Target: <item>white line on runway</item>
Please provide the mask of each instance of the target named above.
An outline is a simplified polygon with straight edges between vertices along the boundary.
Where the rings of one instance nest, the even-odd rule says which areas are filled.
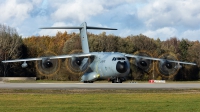
[[[51,84],[86,84],[84,83],[35,83],[38,84],[48,84],[46,85]]]

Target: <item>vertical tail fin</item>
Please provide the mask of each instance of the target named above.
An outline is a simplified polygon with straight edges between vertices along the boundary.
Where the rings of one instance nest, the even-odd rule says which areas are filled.
[[[111,28],[107,28],[97,27],[87,26],[87,23],[85,22],[80,25],[82,26],[74,27],[44,27],[39,29],[79,29],[80,31],[80,35],[82,47],[83,53],[89,53],[90,52],[89,49],[88,40],[87,33],[87,29],[91,29],[102,30],[116,30],[118,29]]]
[[[87,30],[87,26],[86,22],[85,22],[81,24],[82,28],[80,30],[80,36],[81,40],[82,48],[83,53],[89,53],[89,47],[88,43]]]

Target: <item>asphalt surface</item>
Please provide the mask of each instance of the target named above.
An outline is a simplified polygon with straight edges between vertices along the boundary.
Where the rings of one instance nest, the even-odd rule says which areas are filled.
[[[0,85],[0,89],[152,89],[189,89],[200,89],[200,83],[113,83],[115,84],[111,83],[7,83],[1,82]]]

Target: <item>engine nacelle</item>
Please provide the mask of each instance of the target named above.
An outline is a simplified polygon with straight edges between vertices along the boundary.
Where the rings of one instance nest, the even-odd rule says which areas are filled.
[[[80,57],[73,57],[69,59],[66,59],[66,66],[68,71],[75,74],[85,73],[88,69],[90,62],[90,58]]]
[[[72,68],[73,69],[79,69],[82,63],[83,58],[76,57],[72,57],[70,60],[69,64]]]
[[[158,66],[159,68],[159,72],[164,75],[167,76],[168,76],[177,72],[177,71],[181,66],[179,64],[165,60],[166,59],[164,59],[160,61]]]
[[[170,61],[165,60],[161,60],[160,63],[163,68],[166,67],[168,69],[172,69],[173,67],[173,63],[168,62]]]
[[[85,73],[81,78],[81,80],[82,82],[87,81],[95,81],[96,80],[101,76],[95,72],[91,72],[89,73]]]
[[[166,76],[169,77],[167,76],[172,76],[176,74],[177,74],[178,70],[182,67],[181,66],[180,64],[175,62],[177,59],[178,61],[178,59],[175,54],[174,54],[170,52],[169,53],[165,53],[158,57],[161,59],[161,60],[157,62],[156,69],[157,67],[158,72],[162,75],[166,77]]]
[[[181,66],[179,62],[176,67],[177,69],[181,69],[182,68],[182,64]]]
[[[136,59],[135,65],[141,69],[147,72],[151,69],[152,61],[153,60],[151,60],[140,58],[139,57],[137,58]]]
[[[41,76],[48,76],[52,75],[50,76],[54,75],[59,71],[60,67],[60,59],[50,59],[50,57],[55,56],[56,56],[56,54],[52,52],[46,52],[42,54],[37,57],[41,57],[43,59],[41,60],[37,60],[36,63],[36,69]]]
[[[140,69],[143,71],[148,72],[151,70],[153,63],[153,61],[145,58],[146,57],[152,57],[150,53],[146,51],[138,51],[134,53],[134,55],[138,55],[137,56],[135,60],[135,65]]]
[[[45,68],[50,68],[54,65],[53,64],[49,58],[45,57],[46,58],[42,58],[42,67]]]

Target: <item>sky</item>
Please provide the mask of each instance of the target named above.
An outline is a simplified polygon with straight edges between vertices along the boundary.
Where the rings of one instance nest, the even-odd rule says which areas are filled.
[[[55,30],[39,29],[40,27],[65,26],[80,26],[83,22],[87,22],[87,26],[108,27],[112,28],[116,28],[119,30],[110,31],[88,30],[88,32],[98,34],[104,31],[107,34],[113,34],[117,36],[126,37],[132,35],[137,35],[142,34],[155,39],[159,38],[164,41],[172,37],[176,37],[179,39],[187,39],[193,41],[200,40],[200,0],[0,0],[0,24],[1,24],[15,28],[19,34],[23,37],[38,36],[47,35],[54,36],[59,31],[64,32],[65,30]],[[77,30],[66,30],[68,33],[75,32],[80,32]]]

